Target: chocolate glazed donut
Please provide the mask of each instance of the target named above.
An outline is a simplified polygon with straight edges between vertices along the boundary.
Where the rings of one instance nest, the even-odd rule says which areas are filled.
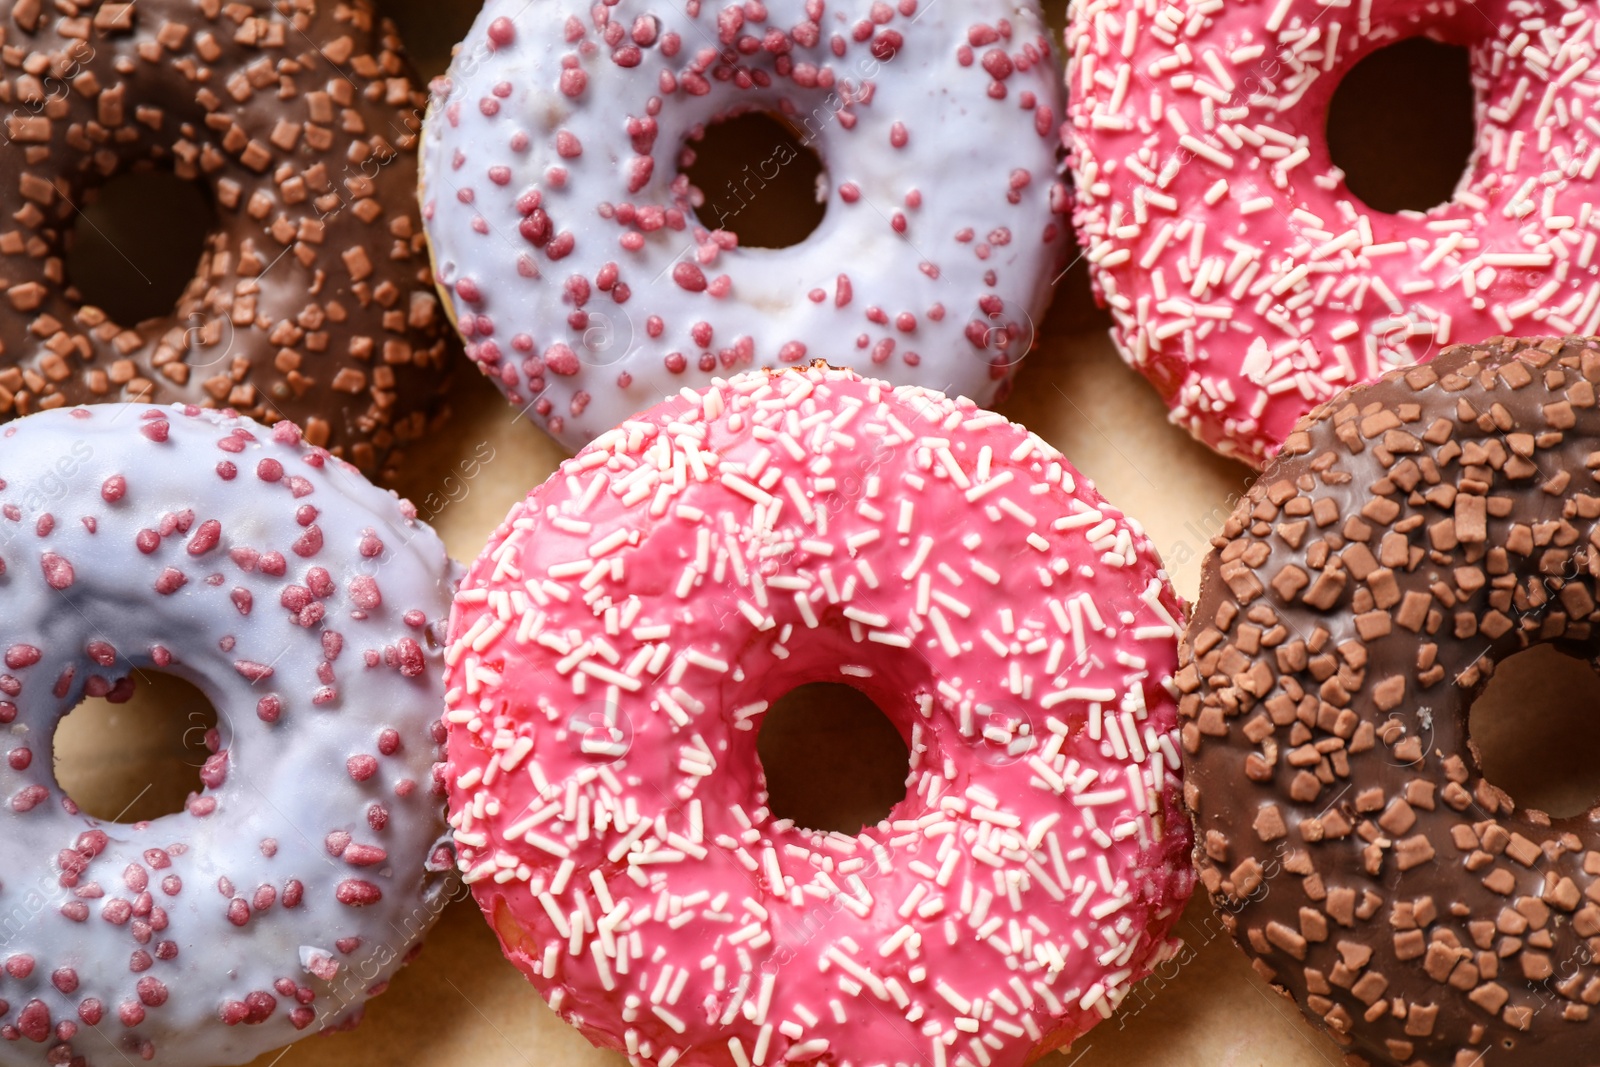
[[[1595,583],[1600,571],[1600,340],[1572,338],[1460,346],[1335,399],[1310,414],[1232,514],[1211,555],[1181,658],[1182,732],[1200,878],[1259,973],[1298,1003],[1362,1064],[1593,1064],[1600,1056],[1600,810],[1564,820],[1521,806],[1482,776],[1467,738],[1468,711],[1499,661],[1538,643],[1593,661],[1600,653]]]
[[[0,0],[0,419],[71,403],[128,400],[229,407],[267,423],[286,417],[302,424],[307,438],[375,475],[390,473],[402,444],[419,436],[440,406],[445,349],[415,202],[415,146],[423,107],[392,25],[376,16],[369,0],[140,0],[136,3]],[[65,276],[63,257],[79,207],[107,180],[130,169],[166,168],[209,189],[219,217],[196,273],[170,316],[138,324],[117,323],[81,300]]]

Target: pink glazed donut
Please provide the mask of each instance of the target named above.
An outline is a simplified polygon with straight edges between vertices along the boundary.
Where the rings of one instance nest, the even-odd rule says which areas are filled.
[[[1311,0],[1224,1],[1160,6],[1127,0],[1079,0],[1068,30],[1070,121],[1065,131],[1076,186],[1075,221],[1099,294],[1114,316],[1113,336],[1124,358],[1157,385],[1176,421],[1219,451],[1257,465],[1275,453],[1298,418],[1342,389],[1428,357],[1444,345],[1500,335],[1595,333],[1600,327],[1600,262],[1596,262],[1600,148],[1591,113],[1600,82],[1591,4],[1572,0],[1488,0],[1484,3],[1395,0],[1332,4]],[[1417,34],[1468,47],[1477,103],[1477,139],[1471,162],[1452,199],[1425,212],[1379,213],[1357,200],[1330,159],[1324,131],[1328,104],[1343,75],[1368,53]]]
[[[681,387],[704,385],[715,374],[827,356],[901,384],[920,384],[993,402],[1033,342],[1065,240],[1057,139],[1062,107],[1060,78],[1036,0],[897,0],[744,0],[740,3],[488,0],[446,77],[436,82],[423,151],[423,214],[441,289],[472,357],[508,396],[571,450]],[[819,228],[799,244],[785,249],[741,248],[729,222],[696,214],[701,194],[679,170],[692,142],[717,120],[763,110],[783,119],[826,166],[817,191],[827,208]],[[751,197],[792,158],[777,154],[752,164],[741,190]]]
[[[597,1044],[663,1067],[904,1062],[939,1067],[1014,1067],[1089,1030],[1176,944],[1167,935],[1192,887],[1170,682],[1181,607],[1148,540],[1043,440],[970,402],[820,366],[740,375],[669,399],[600,437],[508,515],[458,593],[446,658],[451,816],[464,874],[508,955],[561,1015]],[[911,752],[907,795],[883,821],[854,835],[808,831],[770,812],[755,742],[765,709],[794,686],[832,679],[866,692],[900,730]]]

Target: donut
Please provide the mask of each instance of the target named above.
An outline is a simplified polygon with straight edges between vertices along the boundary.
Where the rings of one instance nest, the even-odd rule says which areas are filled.
[[[1237,506],[1217,540],[1180,654],[1180,714],[1200,879],[1260,974],[1289,994],[1361,1064],[1590,1063],[1600,1030],[1590,1011],[1599,1002],[1600,838],[1592,815],[1559,820],[1516,801],[1483,777],[1467,735],[1468,711],[1500,661],[1539,643],[1591,660],[1600,652],[1595,580],[1600,571],[1600,499],[1594,473],[1600,446],[1600,340],[1572,337],[1453,346],[1426,365],[1392,371],[1313,410]]]
[[[507,954],[552,1006],[596,1044],[661,1067],[909,1062],[939,1067],[1017,1067],[1107,1018],[1136,981],[1177,948],[1168,934],[1193,886],[1170,682],[1181,609],[1149,540],[1040,438],[973,403],[820,365],[740,374],[670,398],[595,440],[510,513],[466,577],[453,607],[446,664],[450,815],[464,877]],[[852,834],[810,831],[772,813],[755,744],[765,710],[787,691],[814,680],[849,683],[874,700],[908,743],[907,796],[880,822]]]
[[[446,77],[435,82],[423,150],[423,216],[442,295],[474,361],[505,393],[571,451],[682,387],[702,387],[716,374],[828,358],[900,384],[919,384],[991,402],[1003,391],[1032,342],[1065,240],[1056,128],[1062,115],[1061,86],[1043,18],[1035,1],[978,0],[948,7],[921,0],[819,0],[649,6],[488,0]],[[709,210],[682,170],[709,125],[754,110],[778,117],[825,165],[816,193],[826,209],[818,230],[786,249],[741,248],[730,217]],[[748,167],[736,193],[740,204],[758,205],[761,189],[798,155],[790,146]]]
[[[1578,2],[1489,0],[1478,4],[1395,2],[1334,5],[1304,0],[1155,7],[1130,0],[1078,0],[1067,31],[1069,120],[1064,129],[1075,185],[1073,218],[1098,294],[1113,315],[1112,336],[1123,358],[1156,386],[1177,423],[1217,450],[1258,467],[1276,451],[1300,417],[1344,388],[1425,360],[1447,344],[1512,333],[1600,332],[1600,263],[1594,255],[1600,219],[1592,213],[1600,146],[1582,120],[1600,74]],[[1330,156],[1325,132],[1329,102],[1345,73],[1378,48],[1417,35],[1468,48],[1476,102],[1476,138],[1470,162],[1451,199],[1426,211],[1373,211],[1352,193]]]
[[[431,284],[414,194],[416,145],[423,106],[392,24],[377,17],[369,0],[221,3],[216,0],[45,3],[40,0],[0,0],[0,103],[4,103],[0,164],[0,354],[0,419],[76,404],[122,400],[233,408],[264,423],[286,418],[303,426],[306,438],[375,476],[392,474],[404,444],[418,438],[438,413],[445,380],[445,323]],[[119,323],[83,299],[65,274],[64,259],[80,207],[119,174],[159,167],[202,186],[218,216],[194,275],[170,315],[141,323]]]
[[[189,406],[123,404],[39,411],[0,429],[0,579],[6,610],[0,628],[0,711],[9,750],[0,778],[0,906],[4,912],[0,1061],[10,1064],[137,1062],[198,1066],[242,1063],[311,1031],[353,1026],[448,902],[454,864],[434,769],[443,735],[440,643],[455,572],[439,540],[404,501],[375,487],[283,420],[269,428],[241,416]],[[198,686],[218,712],[198,790],[179,812],[135,824],[111,822],[83,814],[55,780],[51,748],[58,721],[86,696],[126,700],[144,671],[171,673]]]

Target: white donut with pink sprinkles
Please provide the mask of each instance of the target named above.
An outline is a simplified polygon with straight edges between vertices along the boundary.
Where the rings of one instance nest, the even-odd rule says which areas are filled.
[[[443,733],[438,641],[456,573],[439,540],[406,503],[368,483],[353,467],[301,441],[298,428],[179,406],[107,405],[36,413],[0,430],[0,720],[8,748],[0,782],[0,1064],[238,1064],[311,1032],[355,1025],[368,998],[382,992],[446,903],[453,864],[434,767]],[[211,700],[218,718],[197,790],[180,812],[133,824],[84,815],[52,773],[52,742],[58,721],[87,695],[125,701],[141,671],[162,671],[191,681]]]
[[[1593,103],[1600,88],[1594,4],[1585,0],[1354,0],[1335,4],[1316,0],[1074,0],[1067,40],[1070,122],[1065,132],[1076,183],[1074,218],[1098,291],[1114,316],[1113,336],[1125,359],[1157,385],[1177,422],[1218,450],[1257,465],[1273,454],[1300,416],[1341,389],[1426,358],[1449,342],[1476,342],[1497,334],[1592,334],[1600,330],[1600,211],[1600,128]],[[1478,131],[1470,164],[1451,200],[1425,212],[1371,210],[1353,195],[1329,156],[1325,130],[1328,102],[1351,66],[1386,44],[1419,34],[1469,48]]]
[[[737,370],[824,358],[903,384],[919,384],[992,402],[1032,344],[1064,243],[1064,189],[1058,179],[1058,129],[1063,109],[1058,69],[1035,1],[746,0],[728,4],[489,0],[446,76],[436,82],[423,147],[423,212],[439,283],[471,356],[511,399],[572,450],[664,396]],[[821,226],[801,243],[784,249],[742,248],[734,232],[696,214],[702,195],[679,169],[690,142],[718,120],[753,110],[777,115],[823,160]],[[789,161],[780,156],[758,162],[760,175]]]
[[[1043,440],[968,401],[818,367],[742,374],[669,399],[599,438],[513,510],[464,580],[452,618],[448,682],[451,817],[466,879],[509,956],[561,1015],[597,1043],[659,1067],[778,1067],[793,1064],[1019,1067],[1107,1018],[1139,979],[1176,946],[1168,935],[1193,885],[1170,681],[1181,609],[1149,541]],[[906,795],[883,820],[852,834],[807,830],[771,811],[755,742],[767,709],[793,687],[816,681],[846,682],[873,697],[911,752]]]

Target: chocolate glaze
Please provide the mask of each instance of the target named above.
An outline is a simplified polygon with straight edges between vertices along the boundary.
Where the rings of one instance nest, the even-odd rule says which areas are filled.
[[[0,420],[72,403],[136,400],[230,407],[267,423],[286,417],[304,425],[306,436],[372,474],[389,474],[404,443],[421,435],[439,406],[446,346],[414,199],[416,139],[424,107],[392,25],[376,16],[370,1],[141,0],[137,3],[0,0]],[[114,323],[97,307],[84,305],[64,274],[63,255],[79,206],[110,178],[129,169],[167,168],[208,188],[220,218],[194,276],[170,316],[135,325]]]
[[[1597,657],[1595,576],[1600,575],[1600,448],[1600,339],[1495,340],[1447,349],[1434,360],[1347,392],[1309,414],[1233,513],[1215,545],[1181,654],[1182,730],[1200,879],[1259,973],[1291,997],[1361,1064],[1593,1063],[1600,1058],[1600,965],[1600,810],[1562,820],[1522,806],[1483,778],[1467,741],[1467,714],[1498,661],[1538,642],[1590,659]]]

